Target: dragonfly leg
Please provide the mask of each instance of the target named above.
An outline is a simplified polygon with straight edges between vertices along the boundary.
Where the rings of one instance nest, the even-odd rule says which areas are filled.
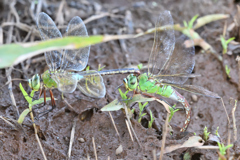
[[[182,104],[184,107],[186,114],[186,119],[184,123],[184,125],[180,130],[180,132],[184,132],[187,128],[190,122],[191,118],[191,109],[189,104],[185,98],[186,97],[184,97],[174,89],[172,88],[173,90],[172,94],[167,98],[170,98],[179,102],[182,103]]]

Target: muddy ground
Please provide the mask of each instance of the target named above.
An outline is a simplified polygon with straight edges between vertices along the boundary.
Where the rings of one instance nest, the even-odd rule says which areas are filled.
[[[76,123],[75,132],[71,155],[71,159],[86,159],[88,155],[91,159],[95,159],[92,137],[94,137],[98,159],[143,159],[153,159],[153,149],[159,158],[162,141],[162,130],[150,129],[146,128],[146,123],[150,115],[145,116],[142,124],[137,123],[137,113],[132,120],[133,127],[141,143],[142,149],[135,140],[131,141],[125,121],[125,116],[122,111],[111,112],[120,134],[120,140],[113,126],[108,113],[98,110],[119,96],[119,93],[114,91],[117,86],[121,84],[123,78],[127,75],[118,75],[114,76],[105,76],[104,80],[107,92],[105,97],[101,99],[92,99],[83,95],[78,89],[74,93],[64,95],[66,100],[72,107],[68,106],[61,98],[61,93],[57,90],[52,91],[57,99],[57,108],[50,113],[35,122],[39,131],[39,137],[46,155],[47,159],[67,159],[71,131],[74,123]],[[189,21],[196,13],[201,16],[218,13],[230,14],[230,19],[213,22],[202,27],[197,30],[201,37],[205,40],[221,55],[222,51],[220,36],[223,32],[224,24],[233,24],[233,17],[237,11],[236,6],[238,2],[219,0],[186,0],[170,1],[166,0],[156,1],[113,0],[85,1],[74,1],[70,0],[65,3],[62,10],[58,12],[61,1],[45,1],[38,9],[48,14],[56,21],[58,13],[63,14],[63,19],[58,20],[58,25],[66,25],[73,16],[80,16],[84,21],[91,16],[105,12],[114,13],[114,15],[101,18],[85,24],[90,35],[105,34],[134,34],[154,27],[155,22],[160,12],[166,10],[170,10],[175,23],[182,24],[183,20]],[[223,63],[228,65],[231,70],[230,75],[232,79],[227,78],[221,63],[212,55],[202,51],[200,47],[196,47],[196,63],[193,73],[201,74],[201,77],[187,80],[188,84],[198,85],[208,89],[218,94],[222,97],[232,125],[231,112],[233,105],[229,99],[238,99],[239,95],[236,84],[238,72],[236,58],[238,52],[232,55],[224,55]],[[197,100],[192,99],[193,94],[183,91],[179,91],[189,102],[192,108],[192,118],[186,134],[181,135],[176,131],[172,136],[168,135],[166,141],[166,145],[182,143],[192,134],[202,135],[204,127],[207,126],[209,131],[214,133],[218,126],[222,142],[227,145],[228,131],[232,131],[233,125],[228,126],[228,120],[220,99],[197,96]],[[140,63],[147,64],[153,41],[153,33],[136,39],[124,40],[123,42],[126,46],[126,51],[118,40],[92,46],[88,65],[93,69],[97,69],[98,64],[105,65],[105,69],[115,69],[136,65]],[[21,128],[16,130],[0,118],[0,160],[19,159],[43,159],[40,149],[35,137],[31,119],[27,116]],[[0,22],[17,22],[12,13],[15,9],[22,23],[36,29],[35,16],[38,4],[30,3],[30,1],[16,0],[16,4],[10,1],[4,1],[0,3]],[[18,120],[18,113],[11,100],[9,90],[12,90],[19,113],[26,109],[28,105],[19,88],[19,81],[13,81],[12,88],[5,86],[0,88],[0,115],[14,120]],[[46,68],[46,63],[42,54],[14,67],[11,73],[11,79],[21,78],[26,79],[37,73],[43,73]],[[17,25],[3,25],[3,42],[28,42],[41,39],[30,30],[25,30]],[[164,159],[183,159],[184,153],[188,152],[193,157],[189,159],[218,159],[217,150],[185,149],[180,149],[164,155]],[[158,123],[163,126],[166,118],[167,112],[162,105],[156,102],[151,102],[149,108],[154,114]],[[176,113],[170,125],[178,129],[184,125],[185,113],[182,109]],[[0,86],[4,85],[7,81],[5,69],[0,69]],[[234,147],[230,151],[230,155],[239,156],[239,149],[236,142]],[[238,107],[235,112],[237,127],[239,126],[240,109]],[[116,150],[121,143],[124,150],[116,156]],[[23,86],[29,94],[31,91],[26,82],[22,81]],[[131,17],[129,21],[125,23],[125,16],[130,13]],[[236,37],[238,32],[232,32],[228,37]],[[83,115],[87,117],[84,121],[80,121]],[[36,115],[43,110],[35,110]],[[181,103],[176,103],[177,107],[181,107]],[[231,134],[231,143],[235,143]],[[5,55],[1,52],[0,57]],[[51,106],[47,105],[44,110]],[[173,101],[168,101],[173,105]],[[12,29],[12,33],[8,31]]]

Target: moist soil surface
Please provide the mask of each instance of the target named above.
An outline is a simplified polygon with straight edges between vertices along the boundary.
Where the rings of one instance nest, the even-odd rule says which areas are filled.
[[[35,120],[38,135],[47,159],[67,159],[72,128],[76,128],[72,146],[70,159],[96,159],[94,152],[96,150],[98,159],[145,159],[154,159],[154,154],[159,157],[162,143],[163,133],[162,128],[167,117],[167,111],[159,102],[150,102],[147,109],[152,111],[157,125],[150,129],[147,126],[149,119],[149,113],[144,116],[141,124],[137,122],[139,110],[137,104],[133,106],[135,112],[131,120],[132,125],[141,145],[141,147],[134,136],[132,142],[126,123],[126,116],[122,110],[111,112],[120,136],[118,136],[112,123],[109,113],[100,111],[102,107],[117,98],[121,99],[116,89],[127,75],[103,76],[106,89],[106,97],[99,99],[90,98],[84,95],[78,90],[70,94],[64,94],[65,99],[63,100],[59,91],[54,88],[53,93],[56,99],[56,108],[51,112]],[[171,11],[174,22],[182,24],[184,20],[188,21],[195,15],[203,16],[211,14],[223,13],[231,15],[229,19],[212,22],[196,30],[197,33],[215,49],[218,55],[222,55],[220,36],[223,32],[225,23],[228,27],[233,21],[233,17],[237,11],[237,1],[213,0],[186,0],[170,1],[166,0],[158,1],[110,0],[88,1],[67,1],[63,6],[60,1],[43,1],[42,5],[28,1],[17,0],[0,2],[0,17],[3,33],[3,43],[16,43],[40,40],[35,21],[36,15],[40,11],[47,13],[59,26],[66,26],[73,16],[79,16],[84,20],[94,15],[99,15],[103,13],[110,13],[110,16],[105,16],[86,23],[89,35],[108,34],[112,35],[123,34],[135,34],[153,28],[160,12],[167,10]],[[236,58],[238,53],[223,56],[223,62],[219,62],[212,54],[202,51],[201,47],[196,47],[195,64],[193,72],[202,76],[190,79],[185,83],[201,86],[220,95],[226,107],[226,113],[223,107],[221,100],[197,95],[182,90],[178,90],[188,101],[192,109],[192,116],[190,125],[185,133],[178,132],[185,120],[185,111],[181,109],[175,113],[170,123],[173,129],[172,135],[168,134],[165,142],[166,146],[181,144],[194,134],[202,136],[205,125],[213,135],[217,128],[222,142],[227,146],[228,134],[235,146],[229,150],[230,156],[239,157],[239,143],[234,143],[233,134],[232,118],[233,98],[238,100],[239,94],[237,87],[238,77],[238,71]],[[28,79],[37,73],[42,74],[47,68],[43,53],[15,66],[10,70],[0,69],[0,96],[0,116],[7,118],[15,127],[11,126],[0,118],[0,160],[19,159],[44,159],[34,133],[33,124],[29,115],[27,115],[21,127],[16,122],[19,116],[29,105],[19,89],[20,82],[29,94],[31,91],[26,81],[14,81],[11,86],[5,85],[9,77],[13,79]],[[141,63],[146,67],[155,35],[149,34],[135,39],[117,40],[91,46],[90,55],[88,64],[91,69],[98,70],[98,65],[105,66],[104,70],[136,66]],[[190,159],[218,159],[218,150],[187,148],[180,148],[164,155],[163,159],[183,159],[184,155],[189,154]],[[33,111],[35,117],[45,110],[51,108],[51,102],[47,102],[47,106]],[[236,126],[239,127],[240,115],[240,110],[237,106],[235,113]],[[230,69],[230,79],[226,75],[224,69],[226,63]],[[172,105],[176,104],[176,108],[182,108],[182,104],[165,99]],[[227,37],[237,37],[238,32],[227,33]],[[116,150],[121,144],[123,149],[120,153],[116,155]],[[25,28],[16,22],[17,20],[31,28]],[[16,106],[12,105],[14,96]],[[38,99],[37,92],[33,98]],[[227,114],[230,118],[230,126],[228,121]],[[93,137],[96,148],[95,150],[93,144]],[[8,22],[17,25],[6,24]],[[47,97],[51,96],[47,91]],[[176,37],[180,35],[177,31]],[[12,91],[13,96],[9,96]],[[19,19],[14,18],[18,15]]]

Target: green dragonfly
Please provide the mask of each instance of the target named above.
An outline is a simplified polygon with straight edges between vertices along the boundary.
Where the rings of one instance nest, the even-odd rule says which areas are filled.
[[[191,114],[191,109],[189,104],[186,99],[173,88],[174,87],[188,91],[194,93],[216,98],[220,98],[218,95],[203,88],[199,86],[187,85],[183,85],[190,76],[195,77],[191,74],[195,64],[194,56],[195,54],[195,50],[193,41],[184,35],[175,40],[175,36],[173,28],[173,22],[171,14],[169,11],[165,11],[161,13],[156,24],[155,34],[154,41],[151,53],[149,58],[148,65],[148,73],[143,73],[138,76],[133,74],[129,74],[123,81],[126,89],[130,91],[134,91],[136,93],[141,93],[144,95],[151,97],[154,96],[150,94],[157,94],[170,99],[180,102],[184,106],[186,114],[186,119],[184,125],[180,130],[182,132],[186,130],[190,122]],[[161,30],[159,29],[161,26]]]
[[[52,89],[57,88],[60,92],[65,93],[70,93],[74,92],[77,88],[84,94],[90,97],[97,98],[102,98],[105,96],[106,92],[105,86],[101,75],[124,74],[124,73],[129,74],[131,73],[138,74],[140,73],[138,69],[131,68],[125,69],[117,69],[105,71],[96,71],[92,70],[82,71],[86,66],[89,58],[90,46],[75,50],[55,50],[45,53],[45,57],[49,70],[47,70],[41,75],[35,74],[32,78],[27,81],[31,89],[36,91],[40,91],[39,97],[44,93],[44,106],[46,103],[46,90],[49,90],[51,99],[52,108],[43,113],[44,114],[54,109],[56,105],[52,91]],[[38,29],[40,33],[42,40],[45,40],[62,37],[62,34],[56,26],[54,22],[47,14],[42,12],[38,15],[37,22]],[[66,36],[75,36],[88,37],[88,33],[84,23],[80,17],[77,16],[72,18],[68,25],[66,32]]]

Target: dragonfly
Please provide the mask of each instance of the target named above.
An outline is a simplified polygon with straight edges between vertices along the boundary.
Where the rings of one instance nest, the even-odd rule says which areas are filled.
[[[195,50],[193,40],[182,34],[179,38],[175,39],[175,35],[173,27],[173,20],[170,11],[165,11],[160,14],[158,19],[155,25],[155,33],[153,46],[150,55],[148,62],[148,69],[147,73],[142,73],[139,75],[130,74],[125,78],[123,80],[125,87],[128,91],[134,91],[134,93],[142,93],[142,94],[150,97],[154,94],[160,95],[167,98],[180,102],[183,106],[185,110],[186,115],[186,119],[183,126],[180,130],[182,132],[186,131],[189,125],[191,117],[191,108],[187,100],[178,92],[173,88],[177,88],[188,91],[193,93],[215,98],[220,98],[217,94],[210,91],[199,86],[192,85],[188,85],[184,84],[189,77],[194,77],[192,73],[195,63],[194,57],[195,55]]]
[[[90,49],[90,46],[84,48],[73,50],[55,50],[44,53],[46,62],[49,68],[41,75],[37,74],[33,75],[32,78],[28,79],[28,83],[30,88],[35,91],[40,91],[39,97],[44,93],[44,106],[46,103],[46,91],[49,90],[50,94],[52,108],[44,112],[44,114],[50,112],[56,107],[56,103],[51,89],[57,88],[60,92],[65,93],[70,93],[74,92],[77,88],[84,94],[90,97],[97,98],[103,98],[106,93],[106,89],[103,80],[102,75],[127,74],[138,74],[140,73],[138,69],[131,68],[123,69],[117,69],[102,71],[89,70],[83,71],[86,68],[88,61]],[[53,20],[45,13],[41,12],[37,18],[37,26],[42,40],[45,40],[57,38],[61,38],[62,34],[56,26]],[[84,23],[80,17],[76,16],[71,19],[67,27],[66,32],[66,36],[73,36],[88,37],[88,33],[86,27]]]

